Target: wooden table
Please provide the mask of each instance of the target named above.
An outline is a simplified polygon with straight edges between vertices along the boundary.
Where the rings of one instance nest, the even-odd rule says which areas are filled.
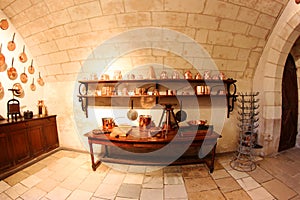
[[[213,131],[200,130],[192,132],[188,131],[185,129],[174,130],[168,131],[167,137],[149,137],[149,132],[141,131],[138,127],[134,127],[129,133],[127,137],[113,137],[108,134],[93,134],[93,131],[84,134],[88,139],[92,164],[92,169],[95,171],[102,161],[105,162],[109,162],[125,164],[148,165],[166,165],[173,164],[171,165],[185,164],[206,163],[211,173],[213,172],[214,168],[215,153],[217,141],[221,136],[217,133]],[[99,160],[96,160],[94,154],[93,144],[101,144],[102,146],[101,155]]]

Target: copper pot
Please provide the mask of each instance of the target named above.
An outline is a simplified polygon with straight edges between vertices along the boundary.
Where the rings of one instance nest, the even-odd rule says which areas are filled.
[[[146,129],[147,127],[147,129],[150,128],[151,122],[151,117],[152,119],[151,115],[140,115],[139,118],[139,127],[142,128]]]
[[[7,19],[2,19],[0,22],[0,27],[3,31],[4,30],[8,29],[9,25]]]
[[[102,118],[102,122],[103,128],[104,131],[108,131],[115,127],[115,124],[113,118]]]
[[[15,33],[14,33],[11,41],[9,41],[7,45],[7,49],[10,51],[14,51],[16,47],[16,45],[14,41],[15,35]]]
[[[7,71],[8,76],[10,80],[15,80],[18,76],[18,74],[16,68],[13,67],[14,59],[13,57],[12,59],[12,65]]]
[[[33,66],[33,59],[31,60],[31,64],[28,68],[28,72],[31,74],[34,74],[35,70]]]
[[[24,72],[20,75],[20,79],[22,83],[27,83],[28,79],[28,77],[26,73],[25,72],[26,67],[24,67]]]
[[[25,46],[24,44],[22,53],[19,54],[19,58],[20,62],[24,63],[27,62],[27,56],[25,52]]]

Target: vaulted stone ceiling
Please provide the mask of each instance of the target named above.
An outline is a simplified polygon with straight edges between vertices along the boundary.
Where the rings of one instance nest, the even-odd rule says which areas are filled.
[[[187,35],[196,41],[206,49],[220,70],[225,72],[229,77],[251,79],[253,76],[264,47],[273,28],[289,0],[0,0],[0,7],[23,38],[28,48],[41,69],[49,81],[72,80],[81,69],[82,64],[98,45],[115,35],[131,29],[147,27],[163,27],[178,31]],[[157,57],[161,56],[151,51],[141,52],[142,56]],[[159,59],[164,64],[166,58]]]

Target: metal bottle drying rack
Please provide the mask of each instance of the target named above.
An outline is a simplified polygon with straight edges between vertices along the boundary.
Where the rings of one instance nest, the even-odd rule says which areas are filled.
[[[259,100],[257,97],[259,93],[257,92],[252,92],[248,93],[238,93],[239,97],[238,100],[239,104],[238,106],[240,110],[238,111],[239,117],[238,115],[239,124],[238,122],[239,132],[239,136],[238,147],[235,155],[233,159],[230,163],[231,167],[236,170],[246,172],[255,170],[256,166],[254,155],[254,151],[253,153],[254,148],[261,148],[261,146],[257,144],[257,135],[258,131],[257,129],[259,125],[258,122],[259,118],[258,117],[259,112],[257,110],[259,107],[259,103],[258,105]]]

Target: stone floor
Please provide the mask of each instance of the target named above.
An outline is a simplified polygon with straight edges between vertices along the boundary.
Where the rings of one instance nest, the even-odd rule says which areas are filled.
[[[135,199],[148,200],[158,200],[162,199],[171,200],[176,200],[233,199],[241,199],[245,200],[250,199],[260,200],[277,199],[288,200],[286,199],[300,200],[300,149],[294,148],[279,154],[273,157],[265,158],[257,163],[257,168],[251,172],[240,172],[232,169],[229,163],[231,159],[230,155],[218,157],[215,167],[215,171],[210,175],[206,166],[202,164],[192,165],[160,167],[123,165],[111,164],[102,164],[95,172],[91,170],[90,162],[90,158],[88,154],[66,151],[59,151],[31,166],[5,179],[0,181],[0,199],[4,200],[8,199],[29,200],[39,199],[44,200],[61,200],[65,199],[72,200],[83,200],[87,199],[96,200],[112,199],[119,200],[131,200]]]

